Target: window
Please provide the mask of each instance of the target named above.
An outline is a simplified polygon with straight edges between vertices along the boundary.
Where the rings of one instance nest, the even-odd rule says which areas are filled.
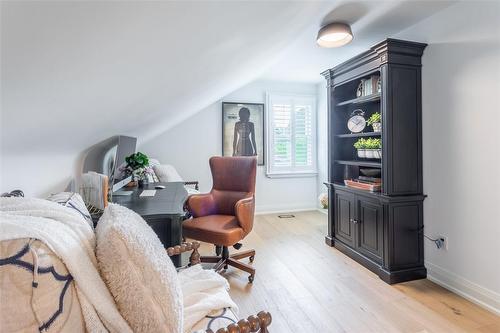
[[[268,139],[267,150],[268,154],[267,171],[267,176],[272,177],[311,176],[316,175],[316,102],[314,96],[271,94],[267,94],[267,129]]]

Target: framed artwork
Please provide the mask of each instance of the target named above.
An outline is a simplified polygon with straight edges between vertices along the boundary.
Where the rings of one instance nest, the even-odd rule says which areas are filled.
[[[264,104],[256,103],[248,103],[222,102],[222,129],[223,133],[222,152],[222,156],[257,156],[257,165],[264,165]]]

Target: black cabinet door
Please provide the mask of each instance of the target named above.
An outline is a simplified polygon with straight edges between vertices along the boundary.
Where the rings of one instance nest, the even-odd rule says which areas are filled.
[[[355,198],[354,194],[347,192],[339,191],[335,191],[335,233],[335,237],[345,243],[353,247],[355,238],[354,223],[355,215]]]
[[[361,196],[356,196],[356,203],[357,217],[355,222],[357,228],[356,247],[358,251],[376,262],[381,263],[383,255],[383,207],[378,200],[374,200],[370,198]]]

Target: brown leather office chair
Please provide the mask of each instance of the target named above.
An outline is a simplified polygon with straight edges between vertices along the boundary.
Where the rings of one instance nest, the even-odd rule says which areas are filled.
[[[255,204],[254,197],[256,173],[256,157],[212,157],[209,161],[213,179],[213,185],[210,193],[190,196],[187,202],[187,207],[193,218],[183,223],[183,236],[189,238],[209,243],[216,244],[216,256],[201,256],[201,262],[216,263],[214,270],[219,271],[232,266],[250,273],[249,281],[253,282],[255,271],[253,267],[237,260],[248,257],[252,263],[256,252],[251,250],[229,255],[228,247],[232,246],[238,250],[241,246],[240,241],[252,230]]]

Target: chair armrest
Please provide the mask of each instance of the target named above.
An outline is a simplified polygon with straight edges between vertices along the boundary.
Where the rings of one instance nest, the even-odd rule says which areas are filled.
[[[250,332],[267,333],[269,332],[268,328],[272,321],[272,315],[268,312],[262,311],[255,315],[250,315],[247,319],[243,319],[239,321],[235,324],[231,324],[224,328],[217,330],[217,333],[240,332]],[[207,329],[205,333],[214,333],[211,329]]]
[[[213,196],[209,193],[205,194],[196,194],[189,196],[186,203],[186,207],[193,217],[198,217],[216,214],[216,205]]]
[[[200,263],[201,262],[200,257],[200,253],[199,255],[198,248],[200,247],[200,243],[195,241],[191,242],[186,242],[176,246],[172,247],[170,247],[166,249],[168,256],[178,255],[185,252],[189,251],[193,251],[190,257],[190,266],[192,266]]]
[[[235,211],[237,219],[240,225],[247,235],[251,231],[253,224],[255,204],[254,195],[240,200],[236,202],[235,207]]]

